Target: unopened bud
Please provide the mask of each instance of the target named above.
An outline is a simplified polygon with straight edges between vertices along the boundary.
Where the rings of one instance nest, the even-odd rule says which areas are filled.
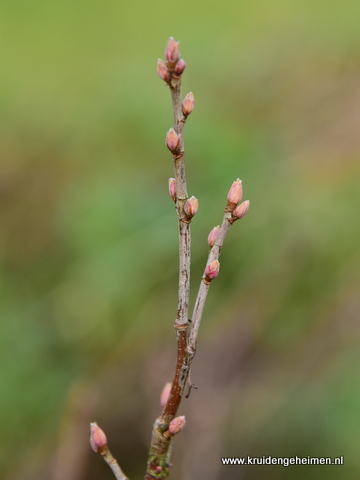
[[[176,64],[174,69],[174,73],[179,76],[182,74],[186,67],[186,63],[184,59],[181,58]]]
[[[155,469],[156,473],[158,473],[162,472],[162,468],[163,470],[162,466],[157,466]]]
[[[170,37],[167,43],[165,51],[165,56],[167,61],[173,63],[177,63],[180,58],[180,43],[175,41],[173,37]]]
[[[198,199],[195,199],[197,198],[193,196],[187,200],[184,205],[184,211],[187,217],[191,218],[197,213],[198,209]]]
[[[161,408],[164,408],[167,403],[170,393],[172,385],[170,382],[168,384],[167,382],[162,391],[160,400],[161,406]]]
[[[173,152],[177,150],[180,144],[180,138],[173,128],[169,128],[171,129],[167,132],[166,139],[166,145],[171,152]]]
[[[170,79],[170,74],[168,70],[167,66],[165,62],[159,58],[157,64],[157,72],[160,78],[166,82],[168,83]]]
[[[249,209],[250,205],[250,201],[248,200],[247,200],[243,202],[235,208],[232,214],[235,219],[240,219],[244,217],[247,213]]]
[[[189,92],[184,99],[182,103],[182,109],[184,116],[188,116],[193,110],[194,106],[194,96],[192,92]]]
[[[176,182],[174,178],[169,178],[168,182],[169,186],[169,191],[170,197],[174,200],[172,201],[176,202]]]
[[[214,260],[214,261],[206,266],[205,273],[205,279],[208,281],[210,281],[217,277],[219,273],[220,265],[219,261],[218,260]]]
[[[105,434],[103,430],[96,424],[98,423],[91,423],[90,426],[90,444],[93,450],[97,453],[101,453],[101,449],[102,450],[106,447],[107,443],[107,439]]]
[[[181,431],[184,427],[186,423],[185,416],[179,416],[172,420],[169,425],[169,431],[171,435],[175,435]]]
[[[238,178],[232,185],[228,193],[228,204],[229,204],[235,207],[241,200],[242,198],[242,181]]]
[[[208,236],[208,244],[210,248],[212,248],[215,242],[217,237],[220,230],[220,226],[219,225],[215,227],[211,230],[211,231]]]

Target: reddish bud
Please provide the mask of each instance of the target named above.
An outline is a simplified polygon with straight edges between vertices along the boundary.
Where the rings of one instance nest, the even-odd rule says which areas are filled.
[[[173,63],[177,63],[180,58],[180,43],[175,41],[173,37],[170,37],[167,43],[165,51],[165,56],[167,61]]]
[[[157,64],[157,72],[160,78],[166,82],[168,83],[170,79],[170,74],[168,70],[167,66],[165,62],[159,58]]]
[[[97,453],[101,453],[101,450],[103,450],[107,443],[107,439],[105,434],[103,430],[96,424],[98,423],[91,423],[90,426],[90,444],[93,450]]]
[[[182,74],[186,67],[186,63],[184,59],[181,58],[176,64],[174,69],[174,73],[179,76]]]
[[[170,197],[174,200],[172,201],[176,202],[176,182],[174,178],[169,178],[168,182],[169,186],[169,191]]]
[[[244,217],[247,213],[249,209],[250,205],[250,201],[248,200],[247,200],[243,202],[235,208],[232,214],[235,219],[240,219]]]
[[[188,116],[193,110],[194,106],[194,96],[192,92],[189,92],[184,99],[182,103],[182,109],[184,116]]]
[[[208,236],[208,244],[210,248],[212,248],[215,242],[217,237],[220,230],[220,226],[219,225],[215,227],[211,230],[211,231]]]
[[[193,196],[187,200],[184,205],[184,211],[187,217],[191,218],[197,213],[198,209],[198,200],[196,199],[197,198]]]
[[[167,382],[162,391],[160,400],[161,408],[164,408],[168,400],[170,393],[172,385],[170,382],[168,384]]]
[[[173,128],[169,128],[171,129],[167,132],[166,139],[166,145],[171,152],[173,152],[177,150],[180,144],[180,138]]]
[[[236,205],[241,201],[242,197],[242,181],[238,178],[232,185],[228,193],[228,203],[232,205]]]
[[[219,273],[220,265],[220,264],[218,260],[214,260],[214,261],[206,266],[205,272],[205,276],[206,280],[210,281],[217,277]]]
[[[169,431],[171,435],[175,435],[181,431],[184,427],[186,423],[185,416],[179,416],[172,420],[169,425]]]
[[[161,466],[157,466],[155,469],[156,473],[158,473],[162,472],[162,467]]]

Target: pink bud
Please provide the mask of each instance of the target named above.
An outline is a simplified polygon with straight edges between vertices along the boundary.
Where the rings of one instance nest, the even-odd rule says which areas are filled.
[[[176,202],[176,182],[174,178],[169,178],[168,182],[169,186],[169,191],[170,197],[174,200],[172,201]]]
[[[160,400],[161,406],[161,408],[164,408],[168,400],[170,393],[172,385],[170,382],[168,384],[167,382],[162,391]]]
[[[227,196],[228,202],[229,204],[236,205],[241,201],[242,197],[242,181],[238,178],[232,185],[228,193],[228,198]]]
[[[184,427],[186,423],[185,416],[179,416],[172,420],[169,425],[169,431],[171,435],[174,435],[180,432]]]
[[[197,198],[193,196],[187,200],[184,205],[184,211],[187,217],[191,218],[197,213],[198,209],[198,200],[196,199]]]
[[[160,78],[166,82],[168,83],[170,79],[170,75],[166,64],[164,61],[159,58],[157,64],[157,72]]]
[[[180,43],[175,41],[173,37],[170,37],[167,43],[165,51],[165,56],[168,62],[175,63],[180,59]]]
[[[91,423],[90,426],[90,444],[93,450],[97,453],[101,453],[101,450],[105,448],[107,443],[107,439],[105,434],[103,430],[96,424],[98,423]]]
[[[219,225],[215,227],[211,230],[211,231],[208,236],[208,244],[210,248],[212,248],[215,242],[217,237],[220,230],[220,226]]]
[[[250,201],[248,200],[247,200],[243,202],[235,208],[232,214],[235,219],[240,219],[244,217],[247,213],[249,209],[250,205]]]
[[[156,473],[158,473],[162,472],[162,467],[161,466],[157,466],[155,469]]]
[[[189,92],[184,99],[182,103],[182,109],[184,116],[188,116],[193,110],[194,106],[194,96],[192,92]]]
[[[209,281],[210,281],[217,277],[219,273],[220,265],[221,264],[217,261],[219,260],[214,260],[214,261],[206,266],[205,273],[205,279]]]
[[[186,67],[186,63],[184,59],[181,58],[176,64],[174,69],[174,73],[179,76],[182,74]]]
[[[171,152],[173,152],[177,150],[180,144],[180,138],[173,128],[169,128],[171,129],[167,132],[166,139],[166,145]]]

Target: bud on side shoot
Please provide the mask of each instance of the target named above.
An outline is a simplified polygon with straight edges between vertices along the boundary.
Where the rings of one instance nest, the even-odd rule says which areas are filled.
[[[188,116],[193,110],[194,106],[194,96],[192,92],[189,92],[184,99],[182,103],[182,109],[184,116]]]
[[[182,74],[186,67],[186,63],[184,59],[181,58],[176,64],[174,69],[174,73],[179,76]]]
[[[90,444],[93,450],[97,453],[101,453],[101,449],[102,450],[106,447],[107,443],[107,439],[105,433],[95,422],[90,424]]]
[[[171,129],[167,132],[166,139],[166,145],[168,149],[172,152],[174,152],[179,148],[180,144],[180,138],[173,128],[169,128]]]
[[[168,182],[169,188],[169,194],[173,201],[176,202],[176,182],[174,178],[169,178]]]
[[[169,425],[169,431],[171,435],[175,435],[181,431],[184,427],[186,423],[185,416],[179,416],[172,420]]]
[[[184,205],[184,211],[187,217],[190,218],[191,218],[197,213],[198,209],[198,200],[196,199],[197,198],[193,196],[187,200]]]
[[[243,202],[235,208],[232,214],[235,219],[235,220],[243,218],[247,213],[249,209],[250,205],[250,201],[248,200],[247,200]]]
[[[215,227],[211,230],[211,231],[208,236],[208,244],[210,248],[212,248],[215,242],[217,237],[220,230],[220,226],[219,225]]]
[[[214,260],[213,262],[206,266],[205,273],[205,280],[210,281],[217,277],[219,273],[220,265],[219,261],[218,260]]]
[[[157,72],[160,78],[166,82],[168,83],[170,79],[170,74],[168,70],[167,66],[165,62],[159,58],[157,64]]]

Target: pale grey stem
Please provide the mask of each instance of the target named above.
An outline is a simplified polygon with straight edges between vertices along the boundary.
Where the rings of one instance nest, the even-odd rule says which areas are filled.
[[[104,459],[111,469],[114,475],[117,480],[128,480],[128,479],[122,471],[116,459],[114,458],[109,450],[107,450],[105,454],[102,455]]]
[[[200,285],[194,308],[192,319],[192,325],[188,341],[189,354],[190,353],[194,354],[196,350],[197,338],[204,307],[211,282],[205,281],[205,273],[202,279]],[[232,223],[232,216],[231,212],[225,212],[222,224],[215,242],[209,253],[206,266],[214,261],[219,259],[220,253],[226,236]]]

